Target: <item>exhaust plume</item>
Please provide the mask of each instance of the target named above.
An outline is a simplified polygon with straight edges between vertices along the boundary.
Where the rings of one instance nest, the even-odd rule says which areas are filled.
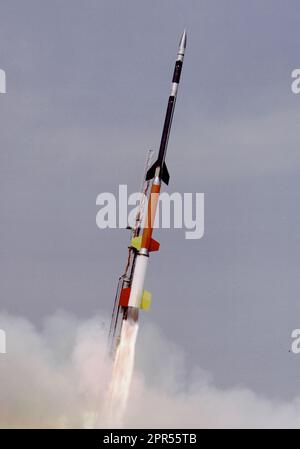
[[[106,411],[106,392],[111,379],[112,365],[106,355],[107,330],[101,324],[101,316],[91,320],[81,321],[61,312],[47,319],[39,331],[26,319],[5,314],[0,315],[0,327],[6,331],[7,341],[7,354],[0,354],[0,428],[47,428],[92,427],[97,414],[102,417],[96,425],[105,427],[112,414]],[[145,323],[137,345],[136,367],[133,375],[127,407],[121,425],[125,428],[233,428],[286,428],[300,428],[300,397],[296,396],[292,401],[275,400],[259,395],[247,388],[235,388],[221,389],[215,386],[207,375],[200,368],[188,373],[185,368],[184,355],[180,349],[165,339],[156,328]],[[126,330],[136,337],[137,328]],[[112,427],[120,425],[113,416]],[[126,394],[121,397],[121,403],[126,404]],[[121,381],[128,386],[128,379]]]
[[[134,366],[135,348],[138,329],[138,322],[128,319],[123,322],[120,340],[113,365],[112,376],[104,408],[104,412],[103,421],[110,427],[122,427],[128,399],[133,372]]]

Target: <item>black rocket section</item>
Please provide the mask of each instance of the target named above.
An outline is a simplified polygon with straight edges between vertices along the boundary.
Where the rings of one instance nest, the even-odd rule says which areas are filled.
[[[172,121],[176,102],[177,92],[178,87],[180,80],[183,63],[183,59],[186,46],[186,33],[185,30],[181,38],[173,75],[172,82],[172,86],[171,95],[169,96],[167,109],[165,117],[158,158],[150,168],[147,173],[146,180],[149,180],[154,178],[156,174],[164,183],[168,185],[170,177],[165,161],[166,154]]]

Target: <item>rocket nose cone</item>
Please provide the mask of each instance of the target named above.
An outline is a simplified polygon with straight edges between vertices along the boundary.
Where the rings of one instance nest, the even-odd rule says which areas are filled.
[[[179,54],[180,54],[184,55],[186,46],[187,38],[186,30],[185,29],[180,40],[179,49]]]

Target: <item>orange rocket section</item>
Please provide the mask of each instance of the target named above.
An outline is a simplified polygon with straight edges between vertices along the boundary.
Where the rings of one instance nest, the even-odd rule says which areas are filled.
[[[153,184],[152,185],[148,203],[147,216],[145,221],[145,225],[143,230],[142,237],[141,247],[147,249],[151,252],[152,238],[153,228],[155,219],[156,211],[161,187],[160,184]]]

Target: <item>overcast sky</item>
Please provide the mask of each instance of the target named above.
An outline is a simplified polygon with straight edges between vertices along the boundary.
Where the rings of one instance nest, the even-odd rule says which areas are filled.
[[[299,51],[299,2],[226,0],[188,1],[108,1],[84,0],[20,1],[11,0],[0,2],[0,66],[7,74],[7,95],[0,95],[0,297],[2,310],[26,317],[39,325],[45,317],[59,309],[68,310],[81,319],[102,311],[109,316],[112,308],[117,279],[125,264],[129,236],[126,230],[99,230],[96,226],[96,196],[102,192],[118,192],[118,184],[128,184],[130,193],[139,188],[146,151],[158,147],[178,42],[183,29],[187,28],[188,44],[167,158],[171,178],[168,192],[205,192],[205,236],[200,240],[185,240],[183,230],[157,231],[154,236],[161,242],[161,251],[152,255],[145,288],[153,292],[152,311],[142,315],[142,321],[154,322],[166,337],[181,346],[186,354],[188,366],[198,365],[211,372],[217,386],[243,385],[271,397],[288,398],[300,392],[300,357],[289,352],[292,330],[300,327],[300,212],[300,148],[299,143],[300,97],[291,93],[291,71],[300,66]]]

